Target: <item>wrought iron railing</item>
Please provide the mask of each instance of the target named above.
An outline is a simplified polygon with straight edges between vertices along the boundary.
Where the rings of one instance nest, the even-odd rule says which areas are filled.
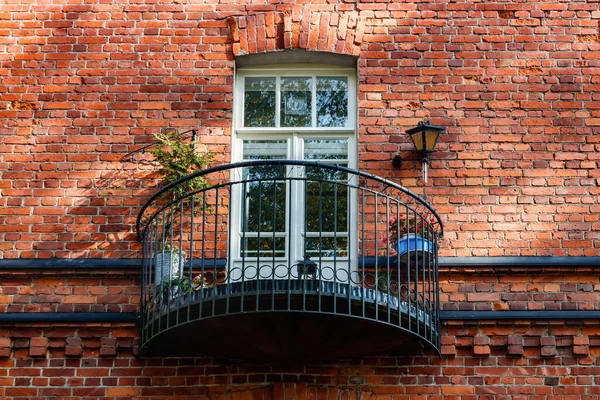
[[[408,331],[439,349],[438,240],[443,231],[439,215],[429,204],[410,191],[394,183],[370,174],[335,165],[303,161],[259,160],[220,166],[198,172],[163,188],[146,203],[138,216],[137,227],[139,238],[143,245],[141,350],[165,332],[189,323],[244,313],[295,312],[330,314],[367,320]],[[203,188],[194,192],[186,191],[186,181],[204,179]]]

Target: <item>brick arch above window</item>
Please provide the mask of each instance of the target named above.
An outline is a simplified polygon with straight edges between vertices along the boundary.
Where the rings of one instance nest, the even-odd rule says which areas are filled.
[[[230,33],[233,43],[233,52],[236,57],[246,55],[285,50],[296,50],[319,51],[355,56],[359,55],[365,28],[365,21],[355,12],[332,12],[312,11],[305,7],[292,7],[283,11],[278,11],[250,14],[242,16],[232,16],[228,18]]]

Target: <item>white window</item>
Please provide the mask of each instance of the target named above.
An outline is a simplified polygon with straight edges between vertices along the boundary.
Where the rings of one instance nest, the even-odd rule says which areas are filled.
[[[235,131],[233,139],[233,161],[257,160],[299,160],[314,161],[356,168],[356,92],[354,69],[304,67],[302,68],[256,68],[239,70],[237,74],[235,100]],[[259,168],[245,168],[241,173],[247,184],[235,186],[232,199],[240,199],[238,204],[233,203],[231,231],[232,246],[231,257],[234,261],[250,259],[269,260],[278,263],[294,264],[308,256],[322,265],[333,260],[348,265],[349,254],[356,251],[356,227],[352,233],[356,201],[347,187],[326,182],[348,181],[347,173],[319,168],[272,165]],[[274,181],[268,179],[276,176],[310,179],[306,181],[301,179]],[[321,182],[311,181],[314,177]]]

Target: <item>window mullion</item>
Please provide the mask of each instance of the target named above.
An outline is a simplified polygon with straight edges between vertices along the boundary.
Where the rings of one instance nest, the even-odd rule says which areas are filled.
[[[280,126],[280,111],[281,95],[280,76],[276,75],[276,90],[275,111],[275,127],[279,128]]]
[[[316,92],[316,75],[312,75],[312,88],[311,93],[312,99],[311,106],[312,104],[311,114],[312,118],[311,119],[313,128],[317,126],[317,118],[316,113],[317,107],[316,103],[317,99]]]
[[[296,198],[297,203],[294,208],[299,211],[296,214],[295,228],[298,233],[299,244],[296,257],[299,260],[303,258],[305,254],[306,238],[305,236],[306,232],[306,221],[305,182],[301,180],[296,180],[296,190],[297,195]],[[304,147],[304,136],[294,133],[296,149],[295,160],[304,160],[304,154],[305,152]],[[298,178],[305,178],[305,167],[299,167],[297,170]]]

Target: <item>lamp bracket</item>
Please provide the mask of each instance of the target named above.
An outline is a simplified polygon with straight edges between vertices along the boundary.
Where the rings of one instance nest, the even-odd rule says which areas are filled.
[[[398,154],[397,154],[393,157],[392,162],[393,167],[400,169],[401,168],[403,164],[403,160],[401,156]]]

